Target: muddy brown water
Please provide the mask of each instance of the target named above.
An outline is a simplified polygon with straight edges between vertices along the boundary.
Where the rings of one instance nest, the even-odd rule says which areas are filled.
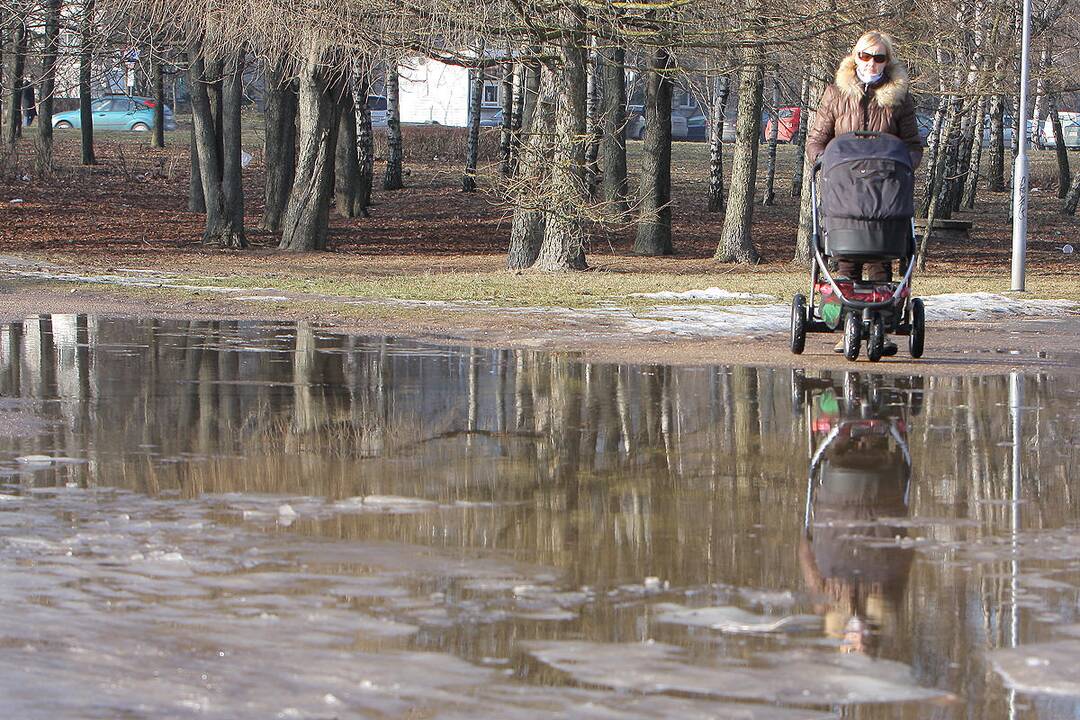
[[[1041,374],[918,378],[744,367],[588,364],[571,354],[452,347],[330,333],[308,324],[136,320],[53,314],[4,325],[0,340],[0,716],[24,718],[478,718],[969,718],[1060,718],[1080,715],[1080,510],[1071,502],[1080,485],[1080,377]]]

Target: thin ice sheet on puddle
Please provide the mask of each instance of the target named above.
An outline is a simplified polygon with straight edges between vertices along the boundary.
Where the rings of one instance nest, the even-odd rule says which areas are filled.
[[[705,627],[722,632],[736,634],[749,634],[808,631],[819,628],[823,622],[819,616],[811,615],[798,615],[778,616],[760,615],[732,606],[720,606],[696,608],[689,608],[681,605],[664,603],[656,606],[659,613],[656,618],[656,622],[698,627]]]
[[[831,704],[882,703],[938,700],[952,697],[943,691],[918,685],[907,665],[893,661],[872,659],[858,654],[841,655],[828,651],[802,650],[758,655],[753,666],[718,655],[711,666],[691,664],[679,647],[660,643],[599,643],[583,641],[539,641],[522,644],[526,651],[539,662],[566,673],[579,682],[615,689],[651,693],[674,692],[740,700],[818,705]]]
[[[995,669],[1009,687],[1022,692],[1034,694],[1060,695],[1080,697],[1080,665],[1077,661],[1080,656],[1080,640],[1062,640],[1021,646],[1017,648],[998,650],[988,654]]]

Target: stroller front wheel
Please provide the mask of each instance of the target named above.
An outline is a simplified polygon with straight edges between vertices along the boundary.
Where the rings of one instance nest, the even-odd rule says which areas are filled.
[[[793,296],[791,311],[790,342],[790,348],[793,354],[799,355],[804,351],[806,334],[806,302],[805,297],[801,294],[797,294]]]
[[[911,299],[910,316],[909,351],[912,358],[917,359],[921,357],[924,351],[925,333],[925,309],[922,299],[918,298]]]
[[[862,337],[862,321],[860,316],[854,312],[848,312],[845,323],[844,334],[844,355],[847,360],[852,361],[856,360],[859,354]]]
[[[867,357],[870,362],[875,362],[879,361],[883,354],[885,338],[884,325],[880,315],[875,315],[870,325],[869,336],[867,340]]]

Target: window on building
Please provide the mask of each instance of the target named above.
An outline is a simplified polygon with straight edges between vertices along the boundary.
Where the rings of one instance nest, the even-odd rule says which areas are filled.
[[[482,104],[486,106],[500,106],[500,85],[502,84],[495,80],[485,79],[484,82],[482,98]]]

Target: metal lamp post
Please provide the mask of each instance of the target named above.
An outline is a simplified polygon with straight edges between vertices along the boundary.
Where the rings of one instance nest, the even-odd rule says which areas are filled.
[[[1027,220],[1029,185],[1028,135],[1027,122],[1030,26],[1032,8],[1030,0],[1023,0],[1020,89],[1018,116],[1014,121],[1014,132],[1018,134],[1018,152],[1015,162],[1013,180],[1013,229],[1012,238],[1013,244],[1011,288],[1014,291],[1024,291],[1027,236]]]

